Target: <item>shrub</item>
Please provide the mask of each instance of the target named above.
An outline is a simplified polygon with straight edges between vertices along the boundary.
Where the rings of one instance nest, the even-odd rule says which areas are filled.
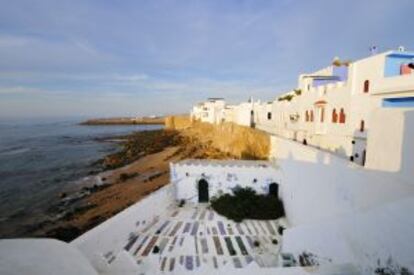
[[[211,207],[218,213],[228,218],[237,222],[241,222],[245,219],[256,219],[263,220],[276,219],[284,216],[284,210],[283,203],[276,197],[268,195],[259,195],[251,188],[242,188],[238,187],[233,190],[233,194],[225,194],[217,198],[211,198]]]

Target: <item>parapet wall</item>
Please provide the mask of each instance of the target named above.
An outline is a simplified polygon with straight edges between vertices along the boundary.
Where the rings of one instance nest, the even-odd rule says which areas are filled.
[[[104,254],[109,252],[116,257],[123,249],[130,239],[129,238],[156,220],[157,216],[161,215],[171,207],[175,202],[175,190],[173,185],[170,184],[153,193],[124,210],[120,213],[100,224],[71,242],[72,246],[73,245],[83,253],[95,269],[101,274],[106,272],[109,266]]]
[[[374,269],[379,259],[384,264],[390,257],[397,263],[413,270],[412,250],[414,251],[414,235],[412,231],[412,223],[410,219],[414,203],[414,185],[401,181],[398,172],[370,170],[326,152],[289,140],[278,137],[272,135],[272,156],[276,157],[276,161],[281,173],[281,196],[284,203],[286,214],[291,226],[284,236],[284,250],[296,254],[306,251],[310,251],[322,257],[333,259],[335,263],[357,262],[360,266]],[[369,274],[374,273],[363,271],[360,274]]]

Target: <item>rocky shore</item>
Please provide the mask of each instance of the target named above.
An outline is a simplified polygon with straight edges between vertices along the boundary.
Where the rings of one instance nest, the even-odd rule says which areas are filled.
[[[28,228],[27,236],[46,237],[55,238],[66,241],[70,241],[90,229],[116,214],[151,193],[169,183],[169,163],[187,158],[220,159],[231,159],[238,158],[228,153],[225,153],[211,146],[209,142],[201,142],[198,138],[185,135],[178,131],[172,130],[156,130],[152,131],[135,132],[127,136],[113,137],[108,139],[120,142],[120,150],[95,163],[94,168],[95,173],[80,181],[79,184],[67,190],[63,190],[59,199],[59,203],[50,207],[47,220],[40,221]]]

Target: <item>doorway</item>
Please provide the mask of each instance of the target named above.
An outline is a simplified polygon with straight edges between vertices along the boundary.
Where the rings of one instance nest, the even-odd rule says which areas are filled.
[[[276,183],[271,183],[269,186],[269,195],[271,196],[278,197],[278,184]]]
[[[199,203],[208,202],[209,200],[209,191],[208,182],[204,179],[200,179],[198,183],[198,191]]]

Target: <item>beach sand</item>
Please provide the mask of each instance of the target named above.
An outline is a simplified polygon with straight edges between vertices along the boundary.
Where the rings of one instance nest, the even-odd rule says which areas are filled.
[[[234,159],[235,157],[212,147],[209,143],[201,142],[196,138],[192,138],[178,133],[164,132],[159,132],[155,138],[160,140],[156,145],[149,145],[139,150],[139,158],[134,161],[137,153],[137,148],[150,139],[154,139],[155,132],[130,136],[129,142],[124,147],[124,151],[107,157],[112,165],[114,159],[122,163],[126,161],[130,163],[121,167],[100,173],[94,176],[90,177],[89,184],[96,183],[98,187],[73,205],[68,206],[65,210],[69,213],[56,221],[40,228],[30,235],[55,238],[66,241],[70,241],[140,200],[151,193],[169,183],[170,176],[169,167],[169,162],[176,162],[188,158]],[[135,152],[130,159],[126,158],[131,152]],[[177,142],[170,142],[173,135]],[[134,142],[140,144],[134,147]],[[159,146],[160,142],[163,146]]]

